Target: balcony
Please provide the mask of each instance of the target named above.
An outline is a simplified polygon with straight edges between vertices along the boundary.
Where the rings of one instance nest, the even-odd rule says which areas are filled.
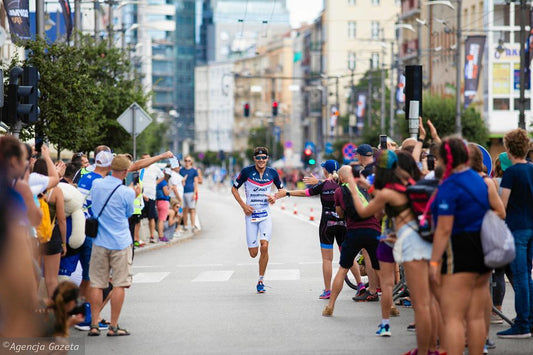
[[[403,21],[413,16],[418,16],[420,13],[420,4],[419,0],[403,0],[402,2],[400,20]]]

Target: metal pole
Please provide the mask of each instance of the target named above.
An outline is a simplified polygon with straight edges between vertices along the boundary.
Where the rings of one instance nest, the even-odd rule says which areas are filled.
[[[272,153],[273,159],[276,159],[276,154],[277,154],[275,146],[276,146],[275,140],[273,139],[274,127],[274,122],[275,118],[273,114],[272,117],[267,128],[267,139],[268,137],[267,146],[272,149]],[[275,101],[276,97],[275,86],[275,78],[271,78],[271,106]],[[278,106],[278,111],[279,109],[279,104]]]
[[[75,35],[74,35],[76,47],[77,46],[79,45],[80,34],[78,33],[81,32],[81,4],[81,0],[75,0],[75,17],[74,21]]]
[[[108,2],[109,6],[109,11],[108,30],[108,43],[109,47],[113,47],[114,42],[113,23],[114,14],[113,13],[113,9],[114,1],[112,0]]]
[[[355,117],[356,107],[355,96],[354,75],[354,69],[352,69],[351,72],[351,108],[349,114],[350,118],[353,114]],[[353,126],[351,126],[349,121],[349,139],[351,142],[353,135]],[[355,120],[355,125],[357,125],[357,116]]]
[[[37,37],[44,38],[45,31],[44,24],[45,26],[44,13],[44,0],[36,0],[36,31]]]
[[[380,122],[380,129],[381,129],[380,133],[383,134],[385,133],[385,113],[386,109],[385,102],[386,98],[385,89],[385,68],[384,64],[385,56],[385,48],[383,45],[382,49],[381,64],[381,93]]]
[[[94,34],[95,42],[98,43],[99,39],[100,26],[99,25],[99,6],[100,8],[99,0],[94,0]]]
[[[461,50],[462,46],[461,42],[462,38],[461,21],[462,4],[462,0],[457,0],[457,21],[456,36],[457,34],[456,43],[456,103],[455,131],[455,134],[462,135],[461,108],[461,85],[462,63]]]
[[[394,52],[394,42],[391,41],[391,55],[390,78],[390,103],[389,118],[389,136],[392,138],[394,134],[394,73],[395,65],[394,61],[395,57]]]
[[[60,16],[60,12],[59,7],[56,11],[56,21],[55,19],[56,25],[56,42],[60,42],[59,41],[61,35],[60,28],[60,21],[59,23]]]
[[[526,80],[525,76],[526,72],[525,70],[526,66],[525,48],[526,40],[526,13],[527,15],[526,6],[526,0],[521,0],[520,3],[520,86],[519,109],[519,118],[518,127],[526,130],[525,119],[525,86]]]
[[[123,51],[127,50],[126,49],[126,42],[125,33],[126,31],[125,24],[126,23],[122,22],[121,33],[121,46]]]
[[[368,87],[367,112],[367,128],[370,128],[372,125],[372,118],[371,114],[372,108],[372,83],[373,77],[371,73]]]
[[[137,106],[135,105],[133,105],[132,110],[132,126],[133,146],[133,161],[136,161],[136,134],[137,136],[136,129],[136,114]]]

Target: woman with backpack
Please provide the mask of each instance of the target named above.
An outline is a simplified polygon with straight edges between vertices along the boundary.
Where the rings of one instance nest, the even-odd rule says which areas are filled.
[[[378,153],[375,168],[374,197],[365,207],[358,198],[353,198],[354,204],[358,214],[363,218],[372,216],[385,210],[386,216],[392,220],[392,227],[396,237],[389,235],[385,241],[392,242],[395,238],[393,251],[394,259],[397,263],[403,263],[404,270],[414,308],[417,333],[417,348],[408,353],[413,354],[438,354],[432,342],[433,326],[431,311],[432,299],[429,284],[429,270],[428,261],[431,255],[431,243],[422,239],[418,233],[418,227],[416,217],[410,206],[409,200],[406,194],[400,187],[405,187],[411,179],[410,175],[404,170],[398,167],[398,156],[390,150],[383,150]],[[352,190],[357,189],[355,180],[351,179],[348,184]],[[385,251],[387,245],[380,244],[378,253]],[[380,328],[384,326],[382,321]]]
[[[346,233],[346,225],[343,219],[338,216],[335,209],[334,193],[339,186],[339,178],[337,173],[339,169],[339,165],[337,161],[333,160],[327,160],[321,164],[323,170],[323,174],[326,178],[308,189],[287,191],[283,190],[276,193],[276,198],[281,198],[287,196],[309,197],[319,195],[322,207],[322,211],[319,228],[319,236],[322,258],[322,265],[324,284],[324,289],[319,299],[329,299],[331,294],[332,267],[333,253],[333,245],[336,240],[338,247],[342,246]],[[356,262],[351,269],[359,285],[363,285],[361,281],[361,277],[358,264]]]
[[[430,266],[430,275],[432,283],[439,289],[439,303],[444,323],[441,340],[448,354],[454,355],[463,354],[465,343],[465,334],[468,334],[469,354],[481,354],[487,337],[486,318],[488,281],[492,270],[485,265],[480,232],[483,218],[490,207],[500,216],[506,215],[494,184],[486,184],[480,175],[468,166],[469,155],[467,146],[461,138],[453,137],[443,141],[439,149],[439,160],[445,167],[444,175],[431,208],[432,214],[436,223]]]
[[[44,270],[44,277],[48,295],[51,298],[58,284],[58,275],[61,256],[66,255],[67,248],[66,247],[66,219],[64,207],[64,197],[61,188],[52,188],[47,190],[38,197],[41,204],[41,211],[44,207],[43,204],[47,205],[48,209],[48,220],[44,214],[43,219],[40,226],[37,228],[39,240],[41,241],[41,247],[40,252],[42,256]],[[44,159],[40,158],[35,161],[33,168],[33,172],[46,176],[48,175],[48,170],[47,163]]]

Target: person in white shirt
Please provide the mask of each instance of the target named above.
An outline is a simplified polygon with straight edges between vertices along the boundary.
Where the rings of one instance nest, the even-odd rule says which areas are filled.
[[[140,176],[142,176],[143,191],[143,195],[145,203],[143,213],[149,220],[150,240],[151,244],[155,242],[155,237],[154,239],[156,225],[155,220],[157,218],[156,201],[156,187],[160,180],[164,178],[164,175],[160,168],[159,168],[153,164],[143,169],[144,172],[141,171]],[[145,153],[142,157],[143,159],[150,158],[149,154]]]
[[[174,164],[170,163],[171,175],[169,180],[170,192],[170,199],[174,198],[178,200],[180,204],[182,204],[183,190],[183,181],[184,177],[179,174],[180,168],[180,164],[177,160]]]

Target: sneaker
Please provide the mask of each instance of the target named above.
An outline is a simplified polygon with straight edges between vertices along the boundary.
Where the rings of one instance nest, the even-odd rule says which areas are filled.
[[[107,330],[109,328],[109,324],[101,322],[99,322],[99,329],[102,330]]]
[[[365,298],[368,292],[366,289],[367,288],[362,288],[353,298],[352,296],[352,300],[357,302]]]
[[[496,348],[496,344],[494,342],[487,338],[485,345],[487,349],[494,349]]]
[[[139,247],[143,247],[147,244],[143,241],[142,240],[138,241]]]
[[[134,241],[134,247],[137,247],[135,248],[140,247],[140,243],[138,241]]]
[[[194,233],[200,232],[199,231],[199,229],[195,226],[193,226],[192,231]]]
[[[151,237],[150,238],[149,242],[151,243],[155,243],[156,242],[154,237],[153,236]]]
[[[257,293],[264,293],[266,292],[265,287],[263,283],[264,282],[259,281],[256,287],[257,291]]]
[[[491,316],[490,323],[493,324],[503,324],[503,320],[499,315],[492,313],[491,312]]]
[[[323,292],[319,297],[319,299],[329,299],[331,294],[331,290],[323,290]]]
[[[362,283],[362,282],[358,284],[357,288],[357,292],[356,296],[360,295],[360,293],[366,291],[366,287],[364,283]]]
[[[379,297],[377,293],[375,293],[373,294],[368,291],[365,292],[365,293],[360,296],[359,296],[352,298],[355,302],[377,302],[379,301]]]
[[[376,332],[377,335],[383,337],[389,337],[391,336],[390,325],[386,324],[387,325],[380,324],[378,329]]]
[[[169,239],[164,236],[165,237],[159,238],[160,243],[161,242],[169,242]]]
[[[521,339],[528,338],[532,337],[530,332],[526,332],[520,331],[517,329],[512,327],[508,329],[507,330],[498,332],[497,335],[499,338],[512,339]]]
[[[414,324],[409,324],[407,327],[407,331],[414,332],[416,331],[416,325]]]
[[[483,354],[488,354],[488,349],[486,345],[484,345],[483,352]]]
[[[86,322],[82,322],[75,325],[74,328],[80,331],[89,331],[90,329],[90,322],[84,321]]]

